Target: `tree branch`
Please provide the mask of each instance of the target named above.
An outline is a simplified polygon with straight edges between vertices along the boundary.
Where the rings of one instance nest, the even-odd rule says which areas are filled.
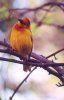
[[[9,11],[19,11],[17,10],[21,11],[25,11],[26,14],[29,10],[29,12],[33,11],[46,10],[45,7],[52,5],[50,6],[54,7],[52,6],[56,6],[60,7],[64,12],[64,3],[60,2],[50,2],[43,4],[38,7],[32,8],[21,8],[23,9],[18,8],[14,9],[10,8]],[[47,9],[47,11],[48,11],[48,10]]]
[[[30,58],[31,63],[32,61],[38,63],[36,62],[43,63],[55,63],[51,61],[46,58],[46,57],[38,55],[34,53],[32,53],[31,56],[33,59],[31,60]],[[0,45],[2,45],[2,44],[8,48],[10,48],[4,51],[2,49],[0,50],[1,52],[5,52],[11,54],[15,56],[23,59],[23,60],[25,59],[20,56],[22,55],[19,55],[16,51],[12,50],[11,46],[8,46],[10,45],[5,42],[5,43],[1,41],[0,40]],[[64,69],[63,69],[59,66],[60,67],[56,66],[54,67],[53,65],[53,68],[63,76],[64,74]],[[33,60],[34,58],[35,60],[36,61]],[[54,55],[55,55],[55,54],[54,53]]]
[[[45,58],[49,58],[56,55],[57,54],[63,51],[64,51],[64,47],[63,49],[61,49],[48,56]]]
[[[39,55],[35,53],[33,53],[31,54],[31,58],[26,62],[24,62],[24,58],[20,57],[22,56],[19,54],[11,48],[11,47],[8,43],[1,41],[0,40],[0,45],[4,46],[7,48],[5,49],[0,49],[0,52],[10,54],[17,57],[21,58],[23,59],[21,60],[10,59],[8,58],[0,57],[0,60],[5,61],[16,63],[20,64],[33,65],[31,66],[35,68],[24,78],[24,79],[18,86],[14,91],[14,92],[10,98],[10,100],[12,100],[13,97],[16,93],[20,87],[26,80],[34,70],[38,67],[44,68],[43,69],[48,71],[49,73],[50,74],[51,74],[59,78],[62,83],[57,82],[59,83],[55,85],[59,86],[57,87],[64,86],[64,71],[63,67],[61,68],[60,66],[64,66],[64,63],[56,63],[51,61],[46,58],[48,58],[52,56],[54,56],[64,50],[64,48],[60,50],[59,50],[52,54],[46,57],[42,56],[44,55]],[[51,66],[53,67],[50,67]]]
[[[33,69],[24,79],[17,87],[14,91],[14,92],[10,98],[10,100],[12,100],[12,99],[20,87],[27,79],[36,68],[37,67],[33,68]]]
[[[46,70],[50,73],[54,75],[57,76],[56,74],[60,75],[58,76],[59,79],[62,81],[61,78],[63,78],[64,77],[64,69],[59,66],[64,66],[64,63],[55,63],[55,62],[53,62],[47,59],[47,58],[49,58],[50,56],[56,55],[58,53],[64,50],[64,49],[61,49],[62,50],[56,51],[55,53],[52,54],[50,56],[46,57],[37,54],[39,54],[33,53],[31,54],[31,58],[27,62],[22,61],[25,59],[21,57],[22,58],[22,60],[15,60],[15,59],[3,58],[3,57],[0,57],[0,60],[2,60],[2,61],[9,61],[10,62],[18,63],[18,64],[27,64],[27,65],[32,65],[32,68],[33,66],[40,67]],[[20,54],[19,54],[11,48],[11,46],[8,43],[0,41],[0,45],[7,47],[7,49],[0,49],[0,52],[7,53],[20,58]],[[49,66],[53,66],[50,68]],[[50,69],[53,68],[54,70]],[[59,77],[59,76],[61,76]],[[60,77],[62,77],[60,78]]]
[[[46,13],[45,16],[46,16],[48,12],[52,12],[51,8],[52,10],[52,8],[57,6],[58,7],[64,12],[64,2],[49,2],[47,3],[46,3],[34,8],[21,8],[23,9],[18,8],[14,9],[15,8],[11,8],[10,7],[9,12],[12,16],[12,17],[17,19],[18,17],[22,17],[26,15],[28,13],[33,12],[33,19],[32,19],[37,25],[38,26],[43,25],[41,24],[45,24],[42,20],[42,18],[40,21],[36,19],[38,19],[36,15],[38,14],[40,10],[43,11],[47,12]],[[49,25],[56,27],[60,29],[64,29],[64,25],[58,25],[53,23],[51,24],[46,24]],[[15,13],[16,13],[16,14],[15,15]],[[17,15],[17,16],[16,17],[16,15]]]

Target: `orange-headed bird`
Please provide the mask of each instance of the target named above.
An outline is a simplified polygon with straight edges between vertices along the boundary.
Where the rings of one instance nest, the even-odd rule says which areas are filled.
[[[24,18],[22,19],[18,19],[18,22],[14,25],[13,26],[11,31],[10,40],[11,47],[16,51],[23,57],[27,60],[28,60],[31,54],[33,46],[33,42],[32,35],[30,28],[30,20],[28,18]],[[23,70],[26,71],[31,71],[31,66],[29,65],[23,65]]]

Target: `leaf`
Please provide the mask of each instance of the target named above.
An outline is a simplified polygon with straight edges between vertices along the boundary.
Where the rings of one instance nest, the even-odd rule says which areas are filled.
[[[32,34],[35,35],[36,35],[37,27],[35,23],[32,23],[31,26]]]
[[[43,21],[43,23],[47,24],[51,24],[54,20],[53,15],[49,14],[46,16],[45,17]]]
[[[1,7],[0,10],[0,20],[3,19],[5,19],[9,14],[6,7]]]

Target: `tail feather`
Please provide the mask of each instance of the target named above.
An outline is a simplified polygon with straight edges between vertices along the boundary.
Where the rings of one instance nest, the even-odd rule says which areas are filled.
[[[23,70],[27,72],[27,71],[31,71],[31,65],[25,65],[24,63],[23,68]],[[26,55],[25,58],[24,62],[25,60],[25,62],[28,61],[29,57],[30,59],[29,55]]]
[[[29,65],[23,65],[23,70],[27,72],[27,71],[31,71],[31,66]]]

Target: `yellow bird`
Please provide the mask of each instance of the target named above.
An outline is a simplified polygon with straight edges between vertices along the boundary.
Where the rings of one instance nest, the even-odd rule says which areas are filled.
[[[30,28],[30,20],[28,18],[24,18],[22,19],[18,19],[18,22],[15,24],[13,26],[11,31],[10,40],[11,47],[23,57],[25,57],[26,60],[28,60],[31,54],[33,46],[33,42],[32,35]],[[26,71],[31,71],[31,66],[29,65],[23,65],[23,70]]]

